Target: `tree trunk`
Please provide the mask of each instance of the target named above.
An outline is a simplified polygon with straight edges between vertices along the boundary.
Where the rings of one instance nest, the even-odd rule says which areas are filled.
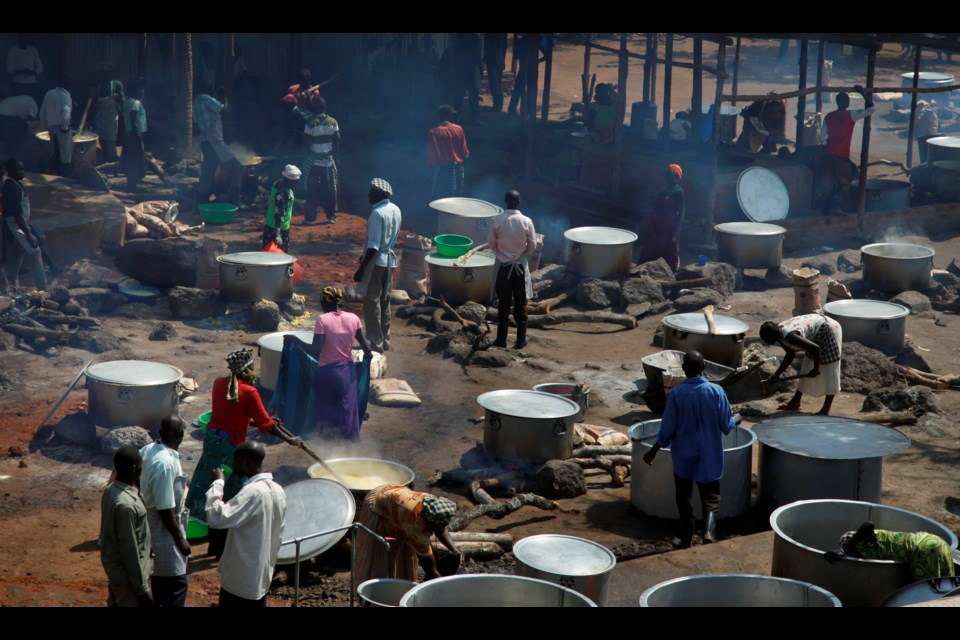
[[[178,33],[177,38],[176,55],[179,74],[178,81],[177,120],[180,124],[180,132],[178,138],[184,149],[184,157],[191,157],[193,146],[193,116],[192,112],[193,94],[193,66],[192,33]]]

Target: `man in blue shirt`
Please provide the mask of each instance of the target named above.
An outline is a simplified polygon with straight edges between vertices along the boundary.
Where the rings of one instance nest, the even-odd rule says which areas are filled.
[[[656,442],[644,456],[644,461],[651,466],[658,450],[670,447],[674,470],[677,506],[680,518],[680,539],[677,547],[686,548],[692,544],[695,522],[692,502],[693,482],[697,483],[706,522],[703,541],[707,543],[716,541],[716,519],[720,504],[720,479],[723,474],[723,450],[722,437],[733,429],[735,422],[726,394],[722,388],[703,377],[704,359],[700,352],[692,350],[685,353],[682,366],[687,379],[669,392]]]
[[[367,245],[359,267],[354,276],[354,281],[366,283],[366,289],[363,302],[363,320],[371,349],[381,353],[390,349],[390,298],[393,269],[397,266],[397,259],[393,249],[399,234],[401,222],[401,210],[389,200],[393,195],[392,186],[385,180],[377,178],[371,181],[368,198],[372,208],[367,227]]]

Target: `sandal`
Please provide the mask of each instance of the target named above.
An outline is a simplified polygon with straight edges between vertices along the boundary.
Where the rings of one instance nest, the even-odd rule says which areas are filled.
[[[800,410],[801,407],[799,403],[786,402],[779,405],[777,410]]]

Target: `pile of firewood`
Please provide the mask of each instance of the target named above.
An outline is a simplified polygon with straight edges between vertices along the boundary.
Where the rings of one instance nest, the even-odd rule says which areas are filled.
[[[908,383],[941,390],[950,389],[955,389],[960,390],[960,375],[954,374],[949,374],[939,375],[905,366],[897,365],[897,371]]]
[[[0,329],[16,337],[19,343],[25,343],[35,350],[42,351],[54,346],[67,344],[72,333],[78,330],[99,327],[100,323],[96,318],[89,317],[87,310],[72,297],[89,291],[82,289],[68,290],[64,287],[54,287],[52,291],[37,291],[15,297],[0,297]]]

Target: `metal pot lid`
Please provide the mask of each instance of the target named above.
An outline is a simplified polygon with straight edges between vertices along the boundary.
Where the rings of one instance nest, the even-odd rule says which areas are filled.
[[[953,172],[960,171],[960,161],[956,160],[943,160],[939,161],[932,162],[934,168]]]
[[[348,489],[336,481],[324,479],[310,479],[296,482],[284,487],[287,509],[283,525],[283,542],[291,541],[297,538],[350,525],[353,521],[356,509],[356,502]],[[346,529],[301,542],[300,559],[306,559],[316,556],[334,546],[350,529]],[[296,544],[285,544],[280,547],[277,560],[277,564],[290,564],[296,562]]]
[[[554,419],[571,417],[580,411],[579,405],[571,400],[558,395],[530,390],[498,390],[485,393],[477,397],[477,403],[486,410],[504,415],[521,418],[544,419]]]
[[[692,312],[667,316],[662,319],[663,324],[669,328],[692,333],[709,335],[709,328],[703,312]],[[715,335],[723,336],[745,334],[749,328],[747,324],[735,318],[714,314]]]
[[[931,146],[947,148],[960,148],[960,136],[939,136],[927,139],[928,146]]]
[[[716,224],[714,228],[716,232],[734,235],[755,236],[769,236],[785,234],[787,230],[783,227],[773,224],[754,222],[728,222],[726,223]]]
[[[222,263],[251,266],[271,266],[290,265],[297,261],[295,257],[284,253],[260,251],[253,251],[251,252],[242,252],[222,255],[217,257],[217,261]]]
[[[495,254],[484,252],[477,252],[467,258],[465,262],[461,265],[455,264],[458,258],[454,258],[443,256],[438,253],[429,254],[425,259],[428,264],[445,267],[472,268],[488,267],[493,265],[496,261]]]
[[[897,319],[910,315],[910,308],[894,303],[882,301],[855,299],[850,300],[838,300],[826,303],[823,308],[827,315],[853,318],[882,320],[889,319]]]
[[[469,218],[486,218],[493,217],[500,214],[504,209],[490,202],[472,198],[456,197],[450,197],[432,201],[429,206],[436,211]]]
[[[94,364],[87,368],[85,373],[88,378],[103,383],[130,386],[149,386],[177,383],[183,375],[182,371],[176,367],[161,363],[147,361],[129,360],[118,360]]]
[[[754,222],[763,222],[773,220],[781,220],[787,217],[789,209],[789,196],[786,186],[775,172],[761,167],[753,166],[744,170],[738,177],[736,190],[738,202],[745,215]]]
[[[936,72],[922,71],[916,74],[920,81],[945,82],[951,81],[955,78],[953,75],[944,73]],[[912,81],[915,74],[912,72],[901,73],[901,77],[906,80]]]
[[[313,332],[309,331],[284,331],[266,334],[257,340],[257,344],[263,349],[278,352],[282,351],[283,347],[283,339],[285,335],[294,335],[303,342],[307,344],[311,344],[313,340]]]
[[[898,259],[913,259],[932,258],[935,254],[935,250],[926,246],[904,243],[876,243],[867,245],[861,246],[861,252],[874,257]]]
[[[881,606],[886,607],[900,607],[939,599],[954,595],[960,588],[960,577],[946,577],[933,578],[910,584],[899,589],[887,598]]]
[[[88,143],[95,142],[100,138],[96,133],[86,132],[79,135],[75,133],[72,139],[73,143]],[[35,134],[38,139],[49,142],[50,138],[49,131],[44,130]]]
[[[605,245],[619,245],[633,243],[638,239],[638,234],[624,229],[595,226],[593,227],[579,227],[568,230],[564,232],[564,237],[573,242],[578,242],[582,244]]]
[[[513,552],[516,559],[535,569],[563,576],[591,576],[610,571],[616,564],[616,557],[612,551],[596,542],[576,537],[561,535],[543,534],[524,538],[513,545]]]
[[[338,458],[325,461],[327,465],[339,474],[348,484],[349,489],[359,491],[368,491],[383,484],[389,484],[410,485],[415,480],[415,474],[413,470],[397,462],[372,458]],[[308,468],[308,475],[312,478],[332,479],[332,474],[319,463],[315,463]]]
[[[910,441],[907,436],[893,428],[846,418],[814,415],[816,416],[794,416],[763,421],[752,428],[761,443],[785,452],[812,458],[843,460],[851,460],[880,457],[896,453],[910,447]]]

